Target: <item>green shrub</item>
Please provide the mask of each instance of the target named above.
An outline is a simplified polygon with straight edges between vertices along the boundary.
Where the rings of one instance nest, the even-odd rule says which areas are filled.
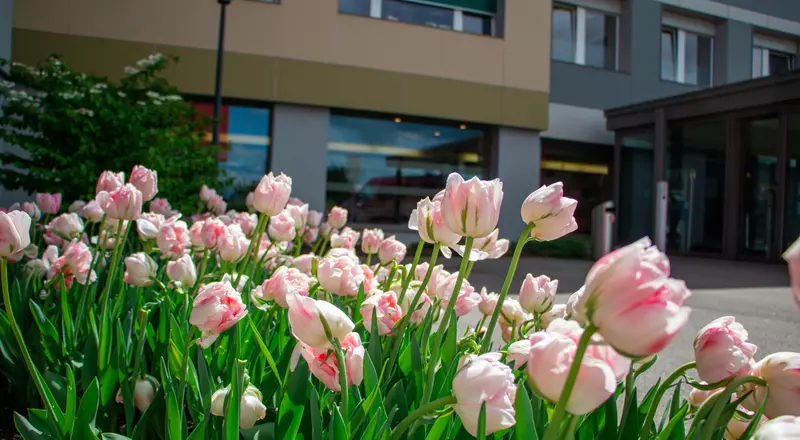
[[[547,242],[539,241],[532,241],[526,244],[524,248],[524,252],[529,255],[554,258],[579,259],[592,259],[590,236],[567,235],[557,240]],[[512,243],[511,249],[513,249],[516,243]]]
[[[75,71],[55,56],[33,68],[16,62],[11,64],[8,80],[0,82],[0,96],[5,101],[0,118],[0,139],[21,148],[21,152],[0,153],[0,163],[7,166],[0,171],[0,182],[6,189],[20,189],[30,192],[61,192],[65,200],[85,199],[94,197],[96,177],[105,170],[129,172],[135,164],[145,164],[159,173],[159,197],[167,197],[176,209],[188,210],[197,206],[197,195],[202,184],[223,186],[216,160],[217,148],[204,142],[202,137],[209,127],[210,120],[200,115],[160,74],[170,63],[178,60],[158,54],[137,62],[138,68],[126,68],[127,75],[117,83]],[[0,59],[0,65],[8,64]]]

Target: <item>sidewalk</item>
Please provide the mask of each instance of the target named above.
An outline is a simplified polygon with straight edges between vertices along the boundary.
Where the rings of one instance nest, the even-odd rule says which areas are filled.
[[[771,287],[784,287],[789,285],[787,268],[785,264],[771,264],[691,257],[670,257],[672,268],[672,277],[685,280],[689,289],[717,289]],[[592,261],[528,257],[521,257],[510,292],[515,294],[526,274],[530,273],[536,276],[546,273],[550,278],[559,280],[559,293],[572,293],[584,284],[585,277],[592,265]],[[500,292],[511,258],[502,258],[497,260],[487,260],[476,263],[469,280],[476,289],[485,286],[491,291]],[[446,268],[451,271],[457,271],[460,260],[457,256],[450,260],[438,259],[444,262]]]

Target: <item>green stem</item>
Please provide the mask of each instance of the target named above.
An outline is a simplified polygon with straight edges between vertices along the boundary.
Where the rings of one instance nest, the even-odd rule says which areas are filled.
[[[738,391],[741,386],[751,382],[761,386],[767,387],[767,383],[761,378],[754,376],[742,376],[733,380],[717,398],[712,410],[704,425],[700,438],[705,439],[711,439],[718,426],[718,422],[723,412],[730,405],[731,395]],[[652,403],[657,405],[657,400]],[[754,422],[758,425],[758,420]]]
[[[392,281],[396,272],[397,267],[397,263],[393,261],[392,264],[392,268],[391,268],[387,277],[385,281],[384,280],[383,290],[386,291],[388,290],[392,283]]]
[[[67,296],[68,294],[63,273],[60,277],[61,286],[60,295],[60,301],[62,317],[62,321],[64,326],[65,338],[68,352],[71,353],[74,346],[74,342],[75,336],[73,326],[72,317]]]
[[[470,261],[468,265],[465,277],[466,278],[468,279],[471,274],[475,261]]]
[[[302,247],[302,231],[298,230],[296,230],[295,242],[295,246],[293,250],[293,255],[294,257],[298,257],[300,255]]]
[[[325,249],[328,243],[330,235],[324,237],[321,245],[319,251],[319,256],[324,256]]]
[[[373,254],[367,254],[366,262],[365,264],[370,267],[371,261]]]
[[[254,253],[257,254],[260,247],[260,243],[264,228],[269,217],[259,213],[259,219],[256,226],[256,232],[248,247],[248,251],[237,276],[234,282],[234,287],[238,286],[241,277],[243,273],[248,272],[248,268]]]
[[[480,354],[485,354],[489,349],[492,344],[492,335],[497,323],[502,305],[508,293],[524,246],[529,239],[530,233],[535,225],[532,221],[526,227],[520,235],[500,294],[494,311],[481,344]]]
[[[578,421],[580,417],[575,415],[569,414],[569,422],[561,437],[562,440],[572,440],[574,437],[574,432],[577,426]]]
[[[659,405],[659,403],[663,395],[672,384],[674,382],[684,375],[686,371],[696,368],[696,363],[693,361],[685,364],[678,368],[669,376],[667,378],[658,389],[655,394],[643,424],[640,434],[640,439],[649,439],[654,421],[654,418]]]
[[[341,391],[341,406],[342,415],[347,422],[349,415],[348,407],[349,401],[349,393],[347,379],[347,374],[346,361],[343,350],[336,340],[335,351],[338,363],[339,373],[339,380]]]
[[[398,303],[402,303],[409,285],[412,280],[423,250],[424,244],[424,240],[419,240],[417,246],[414,258],[411,265],[410,269],[404,278],[402,288],[400,294],[398,298]]]
[[[407,429],[418,419],[442,406],[454,404],[458,402],[454,396],[446,396],[423,405],[409,415],[393,430],[389,440],[400,440]]]
[[[42,381],[41,375],[33,362],[22,334],[15,317],[13,311],[8,284],[7,258],[3,257],[0,261],[0,265],[2,272],[2,283],[3,299],[10,327],[16,339],[26,365],[30,373],[50,419],[58,424],[63,419],[63,415],[57,414],[52,400],[48,398],[48,394]],[[58,434],[60,438],[64,438],[59,428]]]
[[[566,413],[566,407],[570,398],[579,371],[582,364],[582,360],[591,341],[592,335],[596,332],[596,328],[589,324],[584,330],[577,347],[568,375],[545,434],[544,440],[556,440],[558,437],[560,425]]]
[[[183,355],[181,370],[180,382],[178,396],[179,404],[178,408],[183,408],[184,398],[184,394],[186,386],[187,380],[189,359],[190,355],[190,349],[192,345],[192,332],[191,330],[186,334],[185,339],[184,348],[182,353]]]
[[[427,376],[424,384],[422,405],[430,401],[432,392],[436,366],[439,360],[439,354],[444,337],[448,329],[449,319],[454,309],[460,292],[473,243],[473,237],[466,237],[465,244],[465,249],[454,289],[449,299],[448,304],[440,325],[436,332],[435,339],[430,358],[428,359],[427,372]],[[429,272],[433,266],[431,263]]]
[[[147,319],[149,314],[149,310],[140,310],[140,319],[139,338],[137,342],[137,347],[135,364],[133,372],[133,376],[137,378],[144,375],[140,368],[144,354],[144,344],[146,340]]]
[[[204,251],[197,278],[195,284],[191,290],[191,297],[194,298],[197,291],[202,283],[202,278],[204,277],[206,269],[207,261],[209,250],[206,248]]]
[[[254,322],[252,321],[251,314],[248,314],[247,317],[249,325],[253,333],[258,346],[262,353],[266,359],[269,366],[278,383],[281,388],[284,386],[273,358],[262,338]],[[267,321],[271,320],[273,313],[273,309],[270,310]]]
[[[112,253],[112,259],[110,269],[107,275],[107,280],[100,298],[101,304],[105,304],[106,297],[113,282],[117,269],[119,257],[122,232],[124,225],[124,220],[118,220],[118,228],[114,244],[114,249]],[[104,308],[103,313],[106,312]]]

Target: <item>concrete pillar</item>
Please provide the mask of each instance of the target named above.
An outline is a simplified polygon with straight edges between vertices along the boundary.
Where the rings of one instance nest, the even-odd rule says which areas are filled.
[[[269,168],[275,173],[283,172],[293,178],[292,195],[308,203],[313,210],[324,211],[325,207],[328,132],[330,111],[326,108],[279,104],[274,106],[272,140]]]
[[[620,19],[620,70],[631,74],[631,95],[636,103],[660,97],[660,71],[661,3],[653,0],[628,0],[623,3],[622,13]]]
[[[715,86],[752,79],[752,49],[753,27],[749,24],[732,20],[726,20],[719,23],[716,27],[716,33],[714,41],[714,72],[713,85]]]
[[[521,218],[520,209],[523,202],[530,193],[540,187],[541,147],[540,134],[536,131],[515,128],[501,127],[497,129],[497,135],[493,153],[495,169],[493,175],[503,182],[504,197],[498,226],[500,230],[500,236],[515,242],[524,228],[524,224]]]

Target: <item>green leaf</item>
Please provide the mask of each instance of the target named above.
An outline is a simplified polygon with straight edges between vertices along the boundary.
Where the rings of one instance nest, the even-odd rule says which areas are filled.
[[[398,407],[393,407],[390,411],[386,419],[378,431],[377,435],[371,438],[380,439],[384,437],[384,433],[388,433],[394,419],[398,411]]]
[[[673,396],[671,401],[670,408],[669,417],[674,418],[677,413],[681,410],[681,385],[682,381],[678,381],[673,393]]]
[[[372,417],[364,432],[363,439],[378,439],[379,437],[377,434],[380,426],[386,419],[386,414],[383,408],[384,407],[380,407],[376,413]]]
[[[377,317],[377,313],[372,313],[371,324],[371,328],[369,340],[367,345],[367,350],[370,356],[374,360],[380,360],[384,359],[382,353],[382,349],[380,336],[378,330]]]
[[[486,440],[486,401],[484,400],[481,405],[481,409],[479,415],[477,433],[478,431],[478,440]]]
[[[162,421],[158,416],[164,414],[165,410],[166,400],[164,392],[164,386],[158,388],[151,403],[142,415],[137,422],[131,435],[131,438],[136,439],[143,438],[139,433],[147,432],[148,427],[152,424],[153,428],[156,432],[164,432]],[[207,416],[204,420],[208,420]]]
[[[73,429],[77,407],[77,390],[76,390],[74,374],[70,366],[66,364],[67,386],[67,396],[65,417],[65,421],[67,424],[66,431],[71,433]]]
[[[396,416],[400,421],[407,417],[409,408],[406,397],[402,381],[398,381],[391,389],[388,394],[385,401],[385,407],[390,409],[390,411],[396,411]]]
[[[625,440],[638,438],[640,429],[639,414],[637,398],[637,388],[634,387],[630,395],[627,399],[624,406],[622,418],[617,438],[621,440]]]
[[[182,414],[177,393],[173,385],[173,380],[171,376],[165,359],[161,357],[160,362],[162,378],[162,389],[164,389],[166,400],[165,422],[167,427],[166,437],[171,440],[182,439]],[[238,417],[237,422],[238,425]]]
[[[192,432],[188,437],[187,440],[200,440],[206,438],[206,430],[208,423],[208,418],[202,420],[199,424],[196,425]]]
[[[87,388],[80,401],[73,426],[72,438],[77,439],[84,439],[97,438],[94,430],[100,395],[99,382],[95,377]]]
[[[334,406],[331,419],[329,430],[329,440],[348,440],[348,436],[347,429],[345,423],[338,406]]]
[[[438,417],[432,427],[428,434],[425,438],[425,440],[438,440],[442,439],[446,432],[449,424],[452,413],[446,415]],[[529,437],[525,437],[521,437],[517,433],[517,438],[523,439],[528,439]],[[536,439],[536,437],[531,437],[529,439]],[[519,417],[516,422],[519,423]]]
[[[457,355],[457,325],[450,325],[445,336],[444,345],[442,348],[442,365],[450,366]],[[456,321],[454,311],[450,318],[450,322],[452,323]],[[431,359],[430,361],[435,365],[438,359]]]
[[[605,411],[604,422],[602,429],[600,438],[605,439],[613,439],[617,438],[617,399],[613,397],[607,400],[603,406]]]
[[[59,359],[63,354],[63,346],[57,330],[51,321],[47,318],[45,314],[36,302],[32,298],[29,302],[30,308],[42,338],[44,353],[48,360],[52,364],[57,364]]]
[[[309,389],[309,399],[310,405],[309,405],[312,430],[312,440],[322,440],[323,430],[322,425],[323,421],[319,406],[319,396],[312,383]]]
[[[533,410],[526,384],[522,381],[517,387],[515,400],[516,422],[514,430],[517,439],[538,440],[538,435],[533,416]]]
[[[119,434],[111,433],[103,433],[101,436],[102,440],[131,440],[130,438]]]
[[[224,424],[224,430],[225,440],[239,440],[239,419],[240,403],[244,390],[244,378],[245,362],[238,359],[234,365],[235,373],[233,380],[231,382],[231,389],[226,398]]]
[[[684,432],[685,428],[684,424],[686,415],[689,409],[689,404],[684,404],[671,418],[663,430],[659,433],[658,438],[666,440],[667,439],[684,439]]]
[[[56,440],[51,435],[43,432],[35,427],[23,416],[16,412],[14,412],[14,423],[17,430],[24,440]]]
[[[770,392],[769,387],[764,387],[764,394],[762,402],[758,409],[754,414],[752,420],[749,424],[744,433],[739,437],[743,439],[747,439],[751,437],[759,426],[767,404],[769,400],[769,396]]]
[[[284,393],[280,403],[276,434],[278,438],[290,440],[294,439],[297,434],[303,415],[309,380],[309,368],[305,361],[301,359],[298,363],[295,369],[291,374]]]

